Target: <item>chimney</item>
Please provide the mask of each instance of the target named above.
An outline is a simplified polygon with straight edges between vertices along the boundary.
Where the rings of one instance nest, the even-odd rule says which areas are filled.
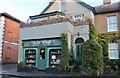
[[[54,2],[56,0],[50,0],[50,2]]]
[[[111,4],[111,0],[103,0],[103,5]]]

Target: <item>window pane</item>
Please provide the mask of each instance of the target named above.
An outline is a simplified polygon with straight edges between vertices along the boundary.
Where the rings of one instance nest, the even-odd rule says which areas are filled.
[[[118,49],[118,43],[110,43],[109,45],[109,49]]]
[[[112,59],[118,59],[119,57],[119,51],[117,50],[110,50],[109,53],[109,58]]]
[[[40,50],[40,59],[45,59],[45,48],[41,49]]]
[[[117,27],[117,17],[115,16],[108,16],[107,18],[108,30],[109,31],[117,31],[118,30]]]
[[[119,56],[118,43],[114,42],[115,43],[110,43],[109,46],[109,58],[112,59],[118,59],[119,57]]]

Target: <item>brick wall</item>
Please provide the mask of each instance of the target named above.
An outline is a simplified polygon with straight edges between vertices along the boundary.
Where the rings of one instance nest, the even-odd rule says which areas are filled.
[[[17,62],[18,58],[18,46],[4,43],[3,56],[2,62],[5,63],[13,63]]]
[[[6,22],[5,26],[6,24],[5,30],[4,41],[15,42],[15,43],[19,43],[18,39],[19,41],[19,32],[20,24],[10,19],[6,18]]]
[[[3,47],[2,62],[5,63],[14,63],[18,61],[18,52],[19,46],[18,48],[19,40],[19,34],[20,24],[8,18],[7,17],[5,23],[5,27],[4,42]]]

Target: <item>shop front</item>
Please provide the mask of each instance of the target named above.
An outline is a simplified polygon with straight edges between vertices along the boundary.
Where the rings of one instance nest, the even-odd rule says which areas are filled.
[[[23,50],[22,57],[22,61],[28,66],[30,66],[36,68],[38,70],[46,70],[48,68],[53,68],[58,67],[59,63],[60,64],[61,48],[61,42],[60,38],[56,38],[58,39],[49,39],[33,40],[23,40],[22,43]]]

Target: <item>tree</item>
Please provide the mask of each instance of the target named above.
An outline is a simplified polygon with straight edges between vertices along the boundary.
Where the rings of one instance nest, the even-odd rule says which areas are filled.
[[[62,33],[61,36],[62,47],[61,52],[62,50],[61,61],[60,66],[61,70],[67,70],[67,69],[69,66],[70,54],[71,56],[68,46],[68,39],[67,34]]]
[[[87,40],[84,44],[83,42],[82,51],[82,70],[86,72],[93,72],[94,73],[95,72],[100,73],[104,72],[103,71],[104,64],[103,59],[102,47],[98,42],[98,35],[93,24],[90,22],[89,27],[89,38],[91,39]]]

